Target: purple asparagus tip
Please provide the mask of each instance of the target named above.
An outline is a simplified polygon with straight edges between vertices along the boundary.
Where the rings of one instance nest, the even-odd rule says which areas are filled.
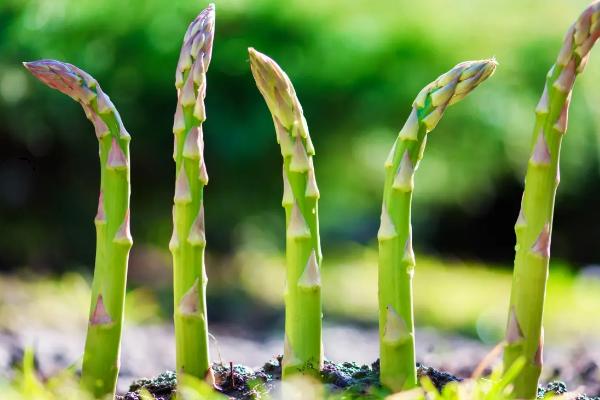
[[[45,59],[41,60],[23,63],[24,67],[28,69],[35,77],[48,86],[61,92],[78,101],[86,103],[96,94],[90,89],[97,85],[95,81],[89,74],[70,64],[54,60]]]

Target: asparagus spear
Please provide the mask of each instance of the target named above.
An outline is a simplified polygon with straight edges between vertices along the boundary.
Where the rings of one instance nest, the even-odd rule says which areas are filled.
[[[385,163],[386,174],[380,228],[378,233],[379,249],[379,310],[380,332],[380,373],[382,384],[392,390],[398,391],[415,387],[417,383],[415,363],[414,332],[412,290],[412,280],[415,264],[415,259],[412,247],[411,224],[411,205],[414,183],[413,176],[423,155],[428,133],[435,128],[447,107],[461,100],[482,82],[493,74],[497,65],[494,59],[471,61],[461,63],[426,86],[416,97],[409,117],[397,138]]]
[[[129,209],[130,187],[129,148],[130,136],[123,124],[120,116],[110,99],[102,90],[96,80],[87,73],[73,65],[52,60],[42,60],[23,64],[27,69],[43,83],[69,96],[80,103],[84,110],[88,119],[93,123],[100,149],[101,182],[98,208],[95,220],[97,239],[95,267],[92,288],[92,296],[82,373],[82,385],[98,398],[114,394],[119,366],[119,355],[129,251],[133,244],[129,226]]]
[[[178,374],[186,374],[212,382],[208,344],[207,318],[205,292],[207,281],[205,266],[205,245],[203,188],[209,182],[203,153],[204,147],[202,125],[206,118],[204,101],[206,88],[206,73],[211,59],[215,20],[215,6],[211,4],[199,14],[189,26],[185,35],[176,72],[176,84],[178,98],[173,127],[174,137],[174,158],[176,165],[176,176],[173,213],[173,233],[169,245],[173,257],[174,275],[174,319],[176,342],[176,364]]]
[[[313,163],[314,149],[300,103],[290,80],[284,71],[270,58],[250,47],[249,52],[251,69],[258,88],[264,98],[273,117],[277,138],[283,158],[283,185],[284,189],[282,202],[286,215],[286,247],[287,281],[285,299],[285,339],[283,365],[283,374],[284,378],[299,371],[315,374],[321,367],[323,362],[322,347],[322,319],[320,269],[322,257],[319,237],[318,210],[319,192],[316,181]]]
[[[591,49],[600,35],[600,1],[595,1],[580,16],[567,32],[563,46],[555,63],[547,74],[544,90],[536,110],[536,118],[532,141],[532,150],[527,169],[521,208],[515,227],[517,241],[512,288],[506,336],[507,344],[504,357],[504,364],[506,370],[520,357],[525,358],[526,363],[521,373],[514,383],[516,398],[532,398],[536,395],[538,379],[542,369],[543,337],[542,321],[548,268],[555,193],[559,182],[559,160],[561,141],[567,128],[568,112],[572,89],[576,76],[584,70]]]

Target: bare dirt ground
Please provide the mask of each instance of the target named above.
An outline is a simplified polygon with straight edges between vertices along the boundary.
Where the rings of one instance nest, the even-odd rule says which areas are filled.
[[[41,373],[48,376],[67,366],[80,362],[84,341],[83,332],[68,332],[46,329],[32,331],[23,331],[17,334],[8,330],[0,331],[0,376],[10,374],[11,366],[18,361],[25,347],[30,346],[34,348]],[[123,339],[121,373],[118,387],[120,392],[125,392],[132,381],[141,377],[150,377],[174,368],[174,337],[172,329],[169,325],[126,326]],[[453,335],[444,334],[430,329],[418,329],[417,334],[417,347],[418,361],[426,365],[449,372],[460,377],[468,377],[473,370],[490,351],[492,347],[475,340]],[[545,350],[545,380],[560,379],[566,382],[570,388],[596,395],[600,395],[600,343],[568,343],[560,347],[547,346]],[[220,325],[212,328],[212,360],[227,365],[231,362],[254,367],[262,365],[272,357],[281,353],[283,346],[281,333],[274,332],[261,337],[251,336],[239,326]],[[341,324],[324,326],[325,357],[334,362],[354,361],[360,364],[370,364],[376,360],[378,351],[377,332],[375,328],[365,328]]]

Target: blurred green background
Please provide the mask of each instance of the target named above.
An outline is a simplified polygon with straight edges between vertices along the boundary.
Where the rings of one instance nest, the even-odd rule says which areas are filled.
[[[268,285],[279,296],[281,283],[276,272],[270,273],[267,260],[278,257],[284,246],[284,218],[280,204],[281,192],[280,157],[270,115],[251,78],[246,49],[249,45],[272,56],[288,73],[302,102],[317,152],[315,161],[321,196],[321,225],[326,269],[341,282],[355,276],[353,291],[375,278],[375,236],[378,227],[384,171],[382,165],[397,132],[408,115],[413,98],[423,86],[462,60],[496,57],[500,65],[495,76],[458,105],[452,107],[431,136],[423,163],[417,173],[413,215],[414,245],[423,262],[422,285],[447,297],[460,290],[462,302],[451,306],[464,311],[465,321],[433,315],[431,310],[443,307],[434,292],[417,291],[417,299],[431,299],[431,306],[420,314],[423,321],[472,332],[483,316],[503,325],[514,245],[513,224],[518,211],[533,122],[533,111],[543,87],[545,74],[554,61],[567,28],[589,1],[585,0],[431,0],[409,1],[387,0],[217,0],[216,39],[208,78],[205,147],[210,182],[206,191],[206,223],[213,295],[219,289],[233,309],[241,303],[239,292],[269,304]],[[1,0],[0,9],[0,270],[61,273],[73,270],[89,274],[93,264],[95,233],[92,221],[96,208],[99,175],[96,138],[80,107],[70,99],[43,86],[25,72],[19,62],[52,57],[78,65],[95,76],[116,104],[132,137],[132,231],[135,243],[131,263],[131,285],[150,285],[168,291],[170,261],[167,246],[171,231],[171,210],[174,179],[171,130],[175,105],[174,72],[184,30],[206,2],[150,0]],[[566,292],[589,294],[590,304],[600,304],[598,291],[578,286],[577,270],[584,268],[585,276],[598,275],[593,265],[600,260],[598,241],[600,149],[600,57],[596,51],[575,87],[568,134],[564,144],[552,252],[560,267],[553,277]],[[348,307],[336,306],[344,297],[335,285],[324,301],[333,314],[354,315]],[[367,313],[373,321],[375,291],[365,289]],[[350,255],[362,262],[356,276],[344,268]],[[480,300],[491,297],[498,310],[490,312]],[[469,285],[455,286],[464,277],[475,277]],[[593,324],[579,307],[582,324]],[[578,303],[565,300],[567,307],[576,308]],[[248,269],[257,274],[245,279]]]

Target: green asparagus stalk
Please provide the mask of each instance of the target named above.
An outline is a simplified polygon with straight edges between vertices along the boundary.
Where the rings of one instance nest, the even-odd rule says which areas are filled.
[[[575,77],[584,70],[591,49],[600,35],[600,1],[596,1],[585,10],[567,32],[563,46],[555,63],[548,73],[543,93],[536,109],[536,117],[532,141],[532,150],[527,169],[521,208],[515,227],[517,243],[507,329],[504,362],[505,370],[522,356],[526,362],[522,372],[514,382],[516,398],[535,398],[538,381],[542,368],[543,340],[542,320],[548,270],[555,194],[559,181],[559,161],[561,142],[567,127],[569,105]]]
[[[52,60],[42,60],[23,64],[31,73],[45,84],[69,96],[80,103],[84,110],[88,119],[93,123],[100,149],[101,182],[98,208],[95,220],[97,239],[95,267],[92,288],[92,295],[87,336],[83,361],[82,378],[82,385],[96,397],[113,396],[119,369],[119,356],[129,252],[133,244],[129,226],[130,174],[129,149],[130,136],[123,124],[120,116],[110,99],[102,90],[97,81],[84,71],[70,64]]]
[[[251,69],[258,88],[265,100],[273,118],[277,138],[283,158],[283,198],[282,203],[286,216],[286,248],[287,280],[285,298],[285,336],[283,366],[283,374],[284,378],[300,371],[313,374],[319,371],[323,363],[322,342],[322,318],[320,269],[322,258],[319,235],[318,210],[319,191],[316,182],[313,161],[315,151],[308,130],[305,118],[291,81],[283,70],[270,58],[251,48],[249,50]]]
[[[398,136],[385,163],[386,174],[380,228],[378,233],[379,249],[379,311],[380,333],[380,378],[383,385],[395,392],[415,387],[417,383],[415,356],[412,287],[415,259],[412,247],[411,218],[411,206],[414,183],[414,173],[423,155],[428,133],[435,128],[447,107],[461,100],[477,86],[493,74],[497,65],[494,59],[471,61],[461,63],[426,86],[417,96],[412,106],[412,110],[404,126]]]
[[[174,137],[174,158],[176,165],[176,176],[173,213],[173,233],[169,245],[173,257],[174,275],[174,321],[176,341],[176,364],[178,374],[186,374],[212,382],[213,376],[210,366],[208,343],[207,316],[205,292],[207,281],[205,266],[205,231],[203,189],[208,182],[208,177],[203,153],[204,149],[202,124],[206,118],[204,101],[206,89],[206,73],[211,59],[215,20],[215,7],[211,4],[198,15],[188,28],[184,38],[176,73],[176,85],[178,98],[173,127]]]

